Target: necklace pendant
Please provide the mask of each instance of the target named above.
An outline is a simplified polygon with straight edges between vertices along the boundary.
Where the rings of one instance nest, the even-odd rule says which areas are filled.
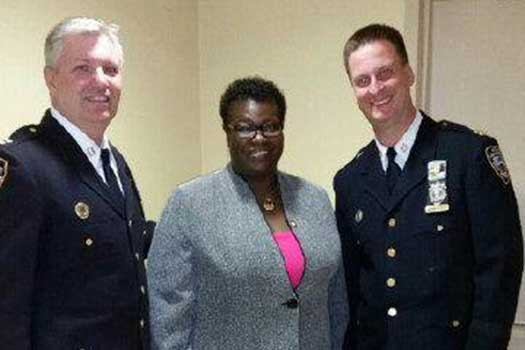
[[[264,202],[263,203],[263,209],[267,212],[273,212],[275,209],[275,203],[272,198],[265,198]]]

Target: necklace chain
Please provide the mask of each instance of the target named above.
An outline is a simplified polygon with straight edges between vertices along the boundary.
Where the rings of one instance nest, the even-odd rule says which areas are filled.
[[[263,210],[268,213],[273,213],[277,208],[280,201],[280,194],[279,185],[277,180],[275,180],[271,185],[268,192],[265,196],[262,206]]]

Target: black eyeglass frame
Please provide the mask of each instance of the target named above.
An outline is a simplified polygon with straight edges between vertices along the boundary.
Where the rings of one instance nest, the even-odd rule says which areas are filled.
[[[266,138],[274,138],[282,135],[283,127],[282,123],[267,123],[259,125],[250,124],[246,123],[238,123],[236,124],[226,124],[225,127],[230,131],[235,133],[239,138],[243,139],[250,140],[254,138],[258,132]]]

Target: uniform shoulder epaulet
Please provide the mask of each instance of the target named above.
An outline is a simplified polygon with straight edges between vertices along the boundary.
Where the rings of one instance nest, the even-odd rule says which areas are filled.
[[[486,132],[479,130],[474,130],[464,125],[449,121],[450,120],[442,120],[438,122],[438,123],[443,130],[456,132],[463,133],[474,134],[480,136],[486,136],[490,137]]]
[[[441,120],[437,123],[440,125],[441,129],[446,130],[459,132],[468,133],[474,133],[474,131],[468,127],[464,125],[460,124],[447,120]]]
[[[350,169],[354,167],[360,158],[364,153],[365,151],[368,146],[364,146],[366,147],[361,148],[355,155],[352,160],[345,164],[342,168],[337,171],[336,176],[341,174]]]
[[[10,139],[0,138],[0,145],[5,145],[13,142],[12,141],[11,139]]]
[[[8,160],[1,157],[0,158],[0,189],[1,189],[5,179],[7,178],[8,170],[9,163]]]
[[[351,161],[351,163],[357,161],[361,156],[364,153],[365,149],[366,148],[363,148],[359,150]]]
[[[18,142],[26,140],[33,138],[38,134],[39,126],[34,124],[29,124],[31,125],[26,125],[21,127],[15,131],[11,134],[10,139],[15,142]]]

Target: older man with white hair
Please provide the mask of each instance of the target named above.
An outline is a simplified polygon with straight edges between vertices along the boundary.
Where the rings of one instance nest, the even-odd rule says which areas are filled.
[[[46,37],[44,74],[52,104],[39,124],[22,127],[12,135],[12,140],[0,148],[0,348],[22,350],[96,349],[101,350],[149,350],[148,311],[144,261],[152,229],[145,221],[138,191],[124,158],[110,143],[105,133],[117,112],[122,86],[123,51],[118,34],[118,26],[90,18],[77,17],[67,19],[56,25]]]

